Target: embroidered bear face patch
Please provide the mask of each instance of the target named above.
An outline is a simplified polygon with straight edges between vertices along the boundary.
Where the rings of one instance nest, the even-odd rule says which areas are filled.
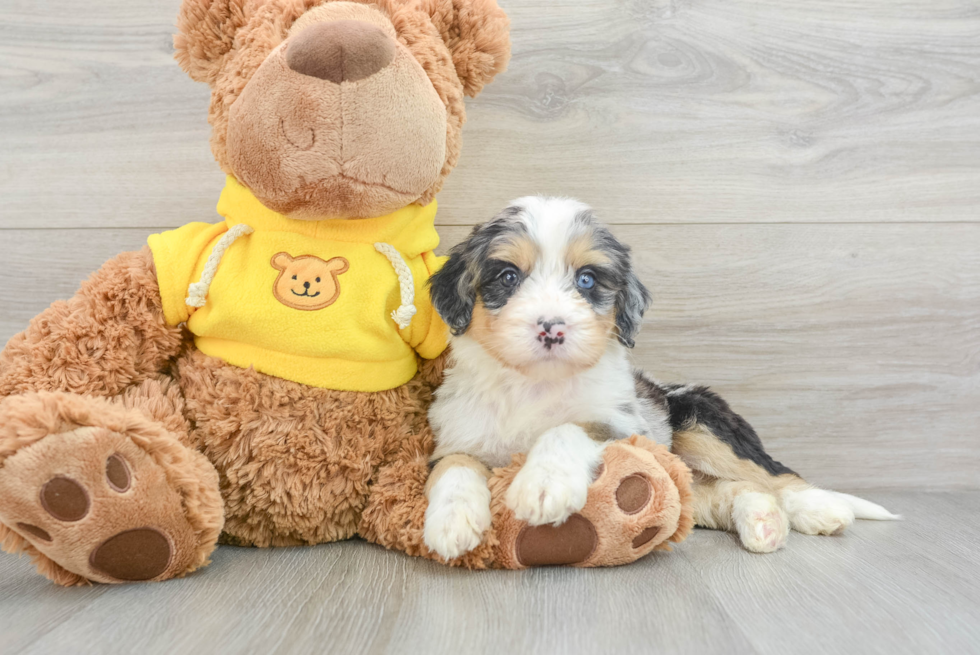
[[[344,257],[334,257],[327,261],[311,255],[294,257],[282,251],[273,256],[271,263],[272,267],[280,271],[274,283],[274,296],[279,302],[293,309],[310,311],[323,309],[334,303],[340,296],[340,286],[338,276],[346,272],[350,265]]]

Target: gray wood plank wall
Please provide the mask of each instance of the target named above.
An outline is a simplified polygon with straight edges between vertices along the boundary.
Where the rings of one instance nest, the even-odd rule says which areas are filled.
[[[501,0],[513,21],[514,58],[509,71],[470,104],[463,157],[440,198],[445,247],[514,197],[536,192],[576,196],[592,204],[635,249],[643,277],[657,297],[635,352],[637,363],[662,379],[710,383],[755,424],[775,455],[817,483],[845,487],[977,488],[980,484],[980,41],[980,6],[973,0],[898,1],[668,0]],[[139,248],[149,233],[194,220],[215,220],[214,207],[223,179],[208,151],[207,89],[188,80],[173,61],[170,40],[179,0],[5,0],[0,7],[0,343],[21,329],[52,300],[68,297],[89,272],[120,250]]]

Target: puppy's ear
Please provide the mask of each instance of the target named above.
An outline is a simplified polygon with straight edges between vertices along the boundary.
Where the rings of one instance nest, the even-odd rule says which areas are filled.
[[[451,251],[449,260],[437,273],[430,278],[430,294],[434,307],[439,315],[448,325],[453,335],[462,335],[470,325],[477,294],[477,280],[471,262],[475,253],[468,240],[454,247]]]
[[[220,71],[224,57],[233,47],[236,32],[248,22],[249,17],[246,13],[245,0],[183,0],[179,12],[177,22],[178,33],[174,37],[175,57],[181,67],[195,81],[211,83]]]
[[[496,0],[424,0],[420,5],[426,9],[450,51],[455,69],[467,95],[474,97],[499,73],[505,69],[510,58],[509,19],[497,4]]]
[[[494,242],[509,232],[526,230],[522,224],[513,220],[522,210],[518,205],[512,205],[487,222],[475,227],[466,240],[451,248],[449,261],[430,280],[430,295],[435,309],[447,324],[454,335],[462,335],[469,328],[481,280],[481,271],[485,264]]]
[[[631,260],[625,278],[625,283],[616,296],[616,324],[620,341],[629,348],[635,347],[635,337],[641,328],[643,315],[650,305],[652,298],[648,290],[640,281],[633,270]]]

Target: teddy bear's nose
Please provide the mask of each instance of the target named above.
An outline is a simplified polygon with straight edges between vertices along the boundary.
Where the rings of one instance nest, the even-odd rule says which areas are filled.
[[[343,20],[316,24],[304,29],[287,43],[286,62],[291,69],[302,74],[339,84],[344,81],[354,81],[366,78],[386,67],[396,55],[395,41],[379,27],[363,21]]]

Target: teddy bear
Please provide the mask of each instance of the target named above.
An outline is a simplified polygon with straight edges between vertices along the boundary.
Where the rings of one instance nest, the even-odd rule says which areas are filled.
[[[119,254],[91,276],[69,301],[55,302],[0,352],[0,543],[5,551],[29,553],[39,572],[60,585],[157,581],[183,576],[207,564],[216,544],[264,547],[316,544],[357,537],[409,555],[440,559],[423,544],[425,489],[433,443],[426,413],[447,359],[447,329],[428,300],[427,279],[438,269],[435,195],[459,159],[466,95],[474,96],[506,66],[510,48],[507,17],[492,0],[184,0],[177,20],[176,59],[193,79],[210,85],[211,150],[228,179],[218,203],[219,223],[196,222],[149,238],[142,251]],[[519,568],[551,564],[590,566],[624,564],[683,539],[692,529],[690,472],[675,455],[639,436],[609,445],[584,509],[560,526],[529,526],[516,520],[501,499],[524,459],[521,455],[491,478],[493,525],[478,548],[447,564],[472,568]]]

